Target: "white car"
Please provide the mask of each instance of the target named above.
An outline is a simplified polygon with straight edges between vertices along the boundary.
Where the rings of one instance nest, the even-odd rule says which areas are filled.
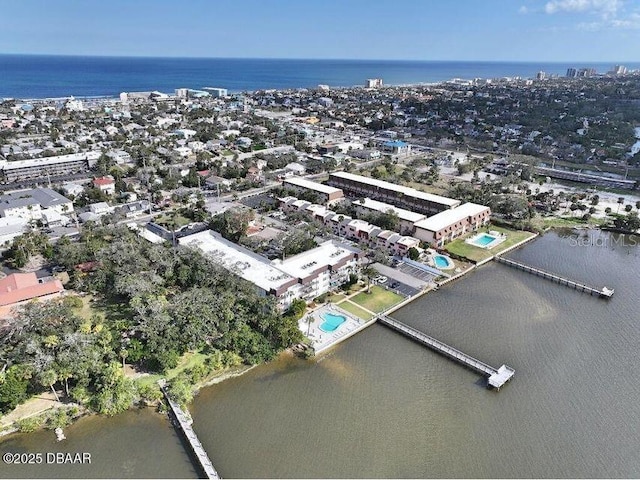
[[[374,280],[376,283],[383,284],[387,282],[387,277],[382,275],[379,275],[375,277]]]

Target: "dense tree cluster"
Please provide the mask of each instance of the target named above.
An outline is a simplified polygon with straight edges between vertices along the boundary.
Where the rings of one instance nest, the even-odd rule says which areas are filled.
[[[252,285],[223,269],[196,250],[148,243],[124,227],[94,227],[85,229],[78,242],[62,239],[55,248],[53,261],[71,270],[71,284],[78,290],[92,293],[114,313],[105,317],[96,315],[88,320],[76,314],[73,300],[28,304],[17,312],[16,318],[0,330],[0,364],[6,367],[0,386],[0,410],[9,410],[25,399],[28,394],[56,385],[77,401],[103,413],[112,414],[129,406],[141,394],[122,373],[121,361],[139,365],[150,371],[162,372],[174,367],[185,352],[197,350],[213,355],[222,355],[219,364],[256,363],[270,359],[282,349],[303,339],[294,316],[280,314],[273,299],[259,296]],[[83,273],[73,267],[81,263],[93,265],[93,271]]]

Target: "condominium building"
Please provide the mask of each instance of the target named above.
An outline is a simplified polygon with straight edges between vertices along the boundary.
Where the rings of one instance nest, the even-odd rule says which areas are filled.
[[[352,204],[359,213],[372,214],[380,214],[384,213],[396,215],[398,217],[400,230],[402,232],[413,234],[414,229],[414,224],[426,218],[425,215],[408,210],[396,207],[390,204],[373,200],[369,198],[364,198],[353,201]]]
[[[88,152],[33,159],[13,161],[0,161],[0,177],[4,183],[8,183],[37,178],[39,179],[46,180],[47,176],[58,176],[84,172],[92,168],[102,153],[98,151],[92,151]]]
[[[47,210],[55,212],[62,215],[73,212],[73,204],[71,200],[48,188],[31,189],[18,191],[6,194],[0,196],[0,217],[17,217],[29,220],[38,220],[42,218],[43,212]]]
[[[346,172],[335,172],[330,174],[328,184],[334,187],[339,188],[348,195],[355,197],[366,197],[419,213],[427,215],[434,214],[459,206],[461,202],[457,200],[424,192],[408,187],[402,186],[388,182]]]
[[[180,238],[179,244],[198,248],[216,263],[253,284],[262,296],[274,295],[281,309],[287,309],[295,299],[303,299],[308,301],[333,289],[346,282],[350,274],[356,271],[360,250],[344,243],[331,240],[324,243],[315,248],[283,260],[271,261],[241,246],[227,240],[214,231],[208,230]]]
[[[283,180],[283,186],[299,193],[312,192],[319,196],[321,203],[328,205],[341,201],[344,197],[343,191],[341,189],[308,180],[304,178],[296,177],[291,177]]]
[[[472,203],[466,203],[454,209],[444,211],[433,216],[420,221],[415,224],[415,237],[426,242],[435,247],[442,247],[444,243],[462,235],[467,232],[474,230],[489,222],[491,213],[489,207]]]

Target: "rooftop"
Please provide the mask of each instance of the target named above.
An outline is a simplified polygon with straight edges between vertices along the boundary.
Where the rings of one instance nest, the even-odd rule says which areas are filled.
[[[414,227],[435,232],[447,227],[470,216],[479,214],[489,209],[489,207],[473,203],[466,203],[456,208],[448,210],[446,210],[426,219],[416,223]]]
[[[354,254],[358,254],[361,250],[336,241],[330,240],[323,243],[317,247],[289,258],[283,261],[274,261],[278,268],[283,271],[296,278],[304,278],[308,276],[318,269],[329,266],[333,266]]]
[[[341,171],[342,172],[334,172],[330,174],[330,178],[332,177],[339,178],[355,182],[362,183],[384,189],[398,192],[410,197],[423,199],[434,203],[438,203],[452,208],[460,204],[460,201],[446,197],[419,191],[415,189],[376,179]]]
[[[392,205],[367,198],[355,200],[352,204],[383,213],[388,213],[390,211],[397,215],[399,219],[408,221],[414,223],[426,218],[424,215],[396,207]]]
[[[329,195],[335,193],[342,193],[341,189],[336,188],[316,182],[311,181],[304,178],[296,177],[290,177],[292,178],[285,179],[284,183],[311,190],[314,190]]]
[[[223,238],[217,233],[209,230],[180,238],[179,244],[193,247],[197,247],[215,262],[227,269],[233,271],[246,280],[251,282],[267,292],[274,290],[295,279],[286,273],[275,268],[269,260],[254,253],[245,248]]]
[[[63,205],[71,203],[69,199],[49,188],[34,188],[5,194],[0,196],[0,208],[6,209],[38,204],[44,208],[49,208],[53,206]]]
[[[326,242],[315,248],[291,257],[283,261],[277,260],[271,261],[221,237],[218,233],[208,230],[180,238],[179,244],[193,247],[197,247],[213,260],[229,270],[233,271],[246,280],[251,282],[267,292],[278,289],[288,283],[297,283],[298,279],[306,278],[319,268],[335,265],[350,256],[359,253],[359,249],[331,240]]]
[[[12,161],[7,162],[7,161],[0,162],[0,170],[11,170],[32,167],[41,167],[60,163],[73,162],[80,160],[97,160],[102,153],[98,151],[91,151],[89,152],[77,153],[68,155],[56,156],[33,159]]]
[[[64,289],[60,281],[56,280],[49,282],[39,283],[35,273],[14,273],[0,280],[0,306],[10,305],[16,303],[47,295],[58,293]]]

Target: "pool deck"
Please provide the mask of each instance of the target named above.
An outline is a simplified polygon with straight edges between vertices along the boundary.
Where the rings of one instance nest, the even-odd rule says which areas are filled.
[[[497,235],[492,233],[482,232],[477,234],[472,237],[465,240],[465,242],[476,247],[486,249],[488,250],[497,246],[506,241],[507,237],[500,234]],[[478,243],[477,241],[484,236],[493,238],[492,241],[485,244]]]
[[[325,351],[337,344],[359,332],[375,322],[375,317],[367,321],[363,320],[333,304],[328,304],[320,307],[304,316],[299,322],[299,328],[311,341],[316,355]],[[319,328],[325,320],[321,316],[325,312],[343,316],[347,319],[333,332],[325,332]],[[362,309],[375,315],[364,307],[358,306]]]

